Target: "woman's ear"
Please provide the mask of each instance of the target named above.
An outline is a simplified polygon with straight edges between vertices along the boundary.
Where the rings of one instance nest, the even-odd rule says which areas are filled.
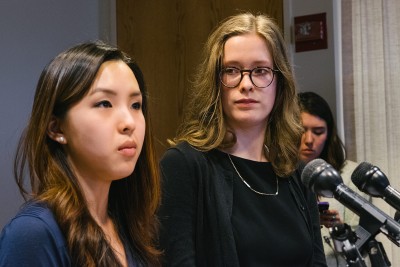
[[[47,135],[53,140],[61,144],[67,144],[67,141],[62,131],[60,125],[60,121],[58,117],[52,116],[47,128]]]

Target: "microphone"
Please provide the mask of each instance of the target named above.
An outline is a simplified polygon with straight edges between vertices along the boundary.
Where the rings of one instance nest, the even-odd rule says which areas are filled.
[[[366,162],[362,162],[353,172],[351,176],[351,180],[357,187],[361,191],[370,195],[374,197],[378,197],[382,198],[390,205],[398,211],[400,211],[400,192],[391,187],[388,179],[384,173],[377,167],[371,164]]]
[[[328,163],[321,159],[314,159],[306,165],[301,175],[301,179],[304,185],[315,193],[322,196],[331,198],[333,197],[360,217],[359,227],[356,229],[359,239],[357,241],[359,248],[366,243],[370,238],[375,236],[379,231],[386,235],[390,240],[398,246],[400,246],[400,224],[355,192],[345,185],[339,173]]]

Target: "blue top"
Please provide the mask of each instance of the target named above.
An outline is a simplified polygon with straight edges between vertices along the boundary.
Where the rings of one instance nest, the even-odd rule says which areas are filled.
[[[4,228],[0,236],[0,266],[71,266],[71,263],[66,243],[63,235],[51,211],[45,205],[35,202],[26,204],[23,208]]]
[[[20,267],[27,266],[56,266],[60,267],[67,266],[71,266],[71,262],[66,242],[64,237],[54,217],[52,212],[46,205],[36,202],[29,202],[18,213],[3,229],[0,236],[0,266],[16,266]],[[128,266],[135,266],[133,256],[127,251]]]

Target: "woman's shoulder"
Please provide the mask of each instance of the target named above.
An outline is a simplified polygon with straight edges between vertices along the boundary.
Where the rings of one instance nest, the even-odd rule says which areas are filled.
[[[187,174],[200,176],[205,175],[207,176],[210,171],[222,171],[221,167],[224,168],[226,162],[223,159],[222,152],[217,149],[213,149],[209,151],[202,151],[194,147],[186,142],[182,142],[173,147],[170,148],[165,152],[160,161],[161,169],[164,174],[171,173],[175,175],[182,174]]]
[[[25,243],[34,241],[35,242],[45,241],[50,236],[59,240],[63,245],[64,241],[63,236],[55,219],[50,209],[44,204],[36,202],[27,202],[12,220],[3,228],[0,239],[0,244],[5,241]]]
[[[345,184],[349,184],[351,181],[351,176],[353,172],[358,165],[356,162],[350,160],[346,160],[343,167],[342,168],[340,172],[343,180]]]
[[[69,260],[64,237],[50,209],[45,205],[35,202],[28,202],[8,224],[3,229],[0,236],[0,264],[10,262],[17,262],[21,263],[31,261],[32,264],[39,263],[69,262]]]
[[[182,142],[178,143],[177,145],[170,148],[169,150],[175,150],[173,149],[183,152],[181,153],[190,154],[198,154],[203,152],[201,150],[196,148],[187,142],[185,141]]]
[[[203,152],[189,144],[188,142],[182,142],[180,143],[167,149],[161,159],[161,162],[170,161],[180,161],[184,160],[193,161],[198,161],[204,158],[204,152]]]
[[[358,163],[350,160],[346,160],[342,169],[343,170],[351,170],[351,171],[355,169],[358,165]]]

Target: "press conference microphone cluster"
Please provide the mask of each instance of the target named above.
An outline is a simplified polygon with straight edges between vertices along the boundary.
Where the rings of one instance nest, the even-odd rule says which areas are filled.
[[[334,169],[331,165],[321,159],[314,159],[307,164],[301,174],[301,179],[304,185],[318,195],[331,198],[333,197],[360,217],[359,228],[357,229],[361,239],[357,241],[360,248],[368,239],[375,237],[377,233],[381,232],[387,236],[390,240],[398,246],[400,246],[400,224],[379,209],[371,203],[345,185],[338,171]]]
[[[370,195],[374,197],[378,197],[382,198],[390,205],[398,211],[396,212],[400,212],[400,192],[391,187],[388,179],[384,173],[377,167],[371,164],[366,162],[362,162],[353,172],[351,178],[352,182],[356,185],[359,190]]]

